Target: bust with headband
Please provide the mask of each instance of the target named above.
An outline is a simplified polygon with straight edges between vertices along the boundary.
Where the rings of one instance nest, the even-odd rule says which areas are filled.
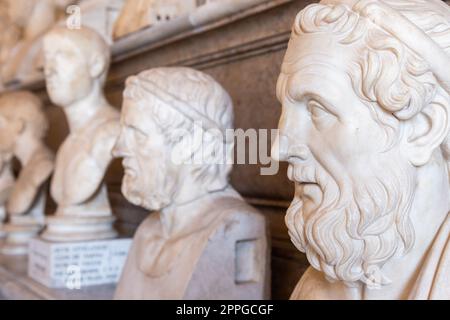
[[[121,131],[114,152],[115,156],[123,158],[125,173],[122,183],[122,192],[129,201],[153,212],[138,228],[116,292],[116,299],[261,299],[267,297],[268,251],[265,218],[246,203],[229,184],[229,174],[231,170],[235,136],[226,132],[233,128],[233,108],[230,96],[212,77],[192,69],[179,67],[151,69],[127,80],[121,117]]]
[[[47,240],[63,242],[108,239],[117,236],[113,226],[114,221],[104,180],[107,169],[112,160],[111,152],[119,133],[119,112],[109,104],[104,95],[103,89],[109,68],[110,60],[109,48],[102,36],[92,29],[85,27],[73,30],[63,27],[55,27],[44,38],[44,52],[46,85],[50,100],[64,111],[69,127],[69,134],[57,151],[55,170],[51,185],[51,194],[57,205],[57,213],[47,218],[47,226],[41,237]]]
[[[450,293],[450,222],[448,213],[450,208],[449,162],[450,158],[450,8],[439,0],[323,0],[304,9],[297,15],[277,86],[277,94],[282,106],[278,137],[273,145],[272,158],[289,162],[288,176],[295,184],[295,197],[285,216],[292,242],[300,251],[305,252],[311,265],[295,288],[291,299],[450,299]]]

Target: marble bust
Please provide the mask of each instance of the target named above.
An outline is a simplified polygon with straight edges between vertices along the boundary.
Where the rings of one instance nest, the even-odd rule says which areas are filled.
[[[16,180],[11,179],[11,161],[6,161],[4,170],[8,180],[13,182],[7,201],[6,210],[8,217],[8,222],[3,229],[6,235],[5,241],[1,248],[2,254],[26,254],[28,241],[39,233],[45,224],[45,207],[47,190],[46,186],[54,167],[54,155],[43,141],[48,128],[48,122],[40,99],[30,92],[22,91],[7,93],[0,97],[0,145],[1,152],[6,159],[16,158],[19,162],[21,167],[20,172]]]
[[[307,7],[297,16],[277,86],[278,97],[283,106],[279,126],[279,134],[273,146],[272,155],[275,159],[289,162],[288,177],[295,182],[295,197],[287,213],[286,221],[292,241],[300,251],[305,252],[311,265],[301,279],[292,295],[291,299],[450,299],[450,266],[449,219],[450,191],[448,166],[450,159],[450,77],[447,68],[450,63],[450,8],[439,0],[383,0],[379,1],[327,0]]]
[[[122,193],[132,203],[154,212],[141,224],[136,233],[115,295],[116,299],[262,299],[268,297],[269,257],[265,218],[245,202],[229,184],[228,177],[231,169],[230,158],[233,153],[234,139],[223,139],[225,130],[232,129],[233,115],[232,101],[227,92],[210,76],[189,68],[175,67],[150,69],[127,80],[121,117],[121,132],[113,155],[122,157],[125,173],[122,184]],[[197,156],[202,152],[210,157],[215,150],[222,150],[221,157],[217,151],[218,159],[228,161],[186,161]]]
[[[44,38],[45,73],[47,89],[51,101],[64,110],[69,126],[69,135],[58,150],[54,174],[51,185],[51,194],[58,206],[55,216],[47,218],[47,227],[42,236],[45,240],[60,241],[77,241],[107,239],[115,237],[116,233],[113,227],[114,218],[111,211],[106,186],[103,181],[105,173],[112,159],[111,151],[119,135],[119,112],[109,104],[104,96],[103,89],[110,63],[110,54],[109,47],[101,36],[90,28],[84,27],[78,30],[72,30],[62,27],[53,28]]]

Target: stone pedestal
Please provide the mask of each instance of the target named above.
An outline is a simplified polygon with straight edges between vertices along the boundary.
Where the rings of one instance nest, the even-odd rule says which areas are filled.
[[[82,217],[60,216],[53,216],[51,217],[47,217],[46,228],[41,237],[45,240],[59,242],[68,242],[87,241],[111,239],[117,237],[117,233],[113,227],[115,220],[114,216],[94,217]]]
[[[5,234],[4,236],[4,240],[0,249],[0,253],[6,255],[26,255],[28,252],[28,245],[30,240],[38,235],[45,225],[45,216],[44,212],[45,210],[46,196],[44,191],[47,188],[42,188],[38,195],[36,200],[29,210],[25,214],[19,215],[9,215],[7,223],[2,228]]]
[[[24,216],[11,216],[8,224],[4,225],[3,230],[5,234],[3,243],[0,250],[1,253],[7,255],[24,255],[28,253],[28,245],[30,240],[38,235],[38,234],[42,229],[44,225],[44,221],[37,221],[34,217]]]
[[[30,243],[29,251],[28,270],[28,276],[38,282],[49,288],[79,289],[90,286],[116,283],[120,277],[132,239],[118,239],[102,241],[93,241],[66,243],[59,243],[51,242],[39,239],[33,239]]]

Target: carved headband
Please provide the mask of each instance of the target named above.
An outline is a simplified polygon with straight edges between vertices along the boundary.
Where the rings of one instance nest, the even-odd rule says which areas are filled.
[[[444,67],[450,65],[450,58],[444,50],[430,37],[423,31],[408,19],[387,5],[379,1],[369,0],[361,0],[352,7],[353,11],[370,20],[370,21],[401,41],[414,52],[424,59],[429,65],[431,70],[446,92],[450,95],[450,72]]]
[[[225,143],[228,141],[226,131],[226,129],[221,126],[216,122],[208,118],[186,102],[179,99],[170,93],[162,89],[154,83],[146,79],[140,79],[136,76],[133,76],[127,81],[128,85],[133,85],[141,86],[149,92],[151,92],[152,96],[159,100],[166,105],[174,109],[180,113],[194,123],[200,124],[203,130],[207,131],[210,130],[218,130],[221,132],[223,140]]]

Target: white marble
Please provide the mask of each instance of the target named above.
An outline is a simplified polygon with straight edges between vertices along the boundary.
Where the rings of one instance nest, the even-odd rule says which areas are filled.
[[[286,221],[292,241],[300,251],[305,252],[312,266],[304,274],[292,295],[292,299],[450,299],[449,191],[450,131],[450,75],[447,70],[450,63],[450,8],[439,0],[393,0],[371,1],[347,0],[325,0],[307,7],[297,16],[277,87],[277,93],[282,106],[278,137],[273,146],[272,155],[275,159],[289,162],[288,176],[295,184],[295,197],[287,213]]]
[[[263,299],[268,297],[269,269],[269,251],[264,217],[245,202],[229,184],[229,175],[231,168],[234,139],[228,139],[221,133],[233,128],[233,109],[231,99],[226,91],[211,77],[201,72],[187,68],[158,68],[145,71],[127,80],[121,118],[121,131],[114,153],[117,157],[122,157],[125,173],[122,183],[122,193],[131,202],[154,212],[141,224],[135,236],[116,294],[116,299]]]
[[[104,96],[103,89],[110,63],[110,54],[108,45],[102,37],[92,29],[84,27],[78,30],[71,30],[64,27],[57,27],[44,37],[45,69],[47,90],[51,101],[64,111],[69,125],[70,133],[58,150],[55,171],[51,186],[51,194],[58,206],[55,215],[47,219],[47,228],[41,236],[45,239],[55,241],[74,241],[106,239],[115,237],[117,234],[113,227],[114,218],[111,211],[106,186],[103,179],[112,158],[111,152],[119,133],[119,113],[108,102]]]
[[[48,127],[48,123],[40,99],[32,93],[23,91],[7,93],[0,97],[0,133],[1,137],[0,148],[4,157],[11,159],[16,158],[22,167],[7,199],[6,211],[8,215],[8,223],[3,227],[6,237],[0,251],[4,254],[26,254],[29,240],[41,230],[45,221],[45,207],[47,190],[46,186],[54,167],[54,155],[44,142]]]

